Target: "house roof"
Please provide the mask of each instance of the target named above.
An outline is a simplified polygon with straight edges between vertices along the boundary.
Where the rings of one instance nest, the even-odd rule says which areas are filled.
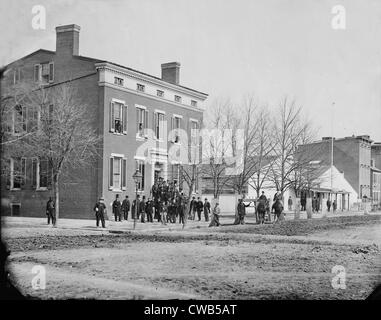
[[[73,57],[78,59],[85,60],[90,62],[99,63],[106,63],[135,72],[153,79],[162,81],[167,82],[159,77],[151,75],[129,67],[105,60],[89,57],[78,55],[74,55]],[[53,54],[57,53],[54,51],[43,49],[39,49],[17,60],[16,61],[21,60],[25,59],[39,52],[43,52]],[[208,94],[202,92],[197,90],[192,89],[188,87],[168,82],[169,83],[178,87],[203,95],[208,96]],[[8,67],[15,62],[15,60],[4,67],[4,69]]]

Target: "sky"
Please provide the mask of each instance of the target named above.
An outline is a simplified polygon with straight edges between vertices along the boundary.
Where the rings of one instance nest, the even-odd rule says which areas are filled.
[[[245,95],[252,95],[275,110],[281,100],[287,95],[303,108],[305,117],[311,120],[319,131],[319,136],[344,136],[368,134],[373,140],[381,142],[381,0],[168,0],[60,0],[0,0],[0,65],[4,65],[41,48],[55,51],[55,26],[75,23],[80,26],[80,55],[103,59],[130,67],[157,76],[161,73],[161,63],[176,61],[181,63],[180,84],[209,94],[206,104],[207,109],[216,99],[227,98],[238,101]],[[41,4],[46,10],[46,28],[35,30],[32,26],[32,7]],[[338,12],[331,13],[334,5],[341,5],[345,10],[345,29],[333,29],[332,24]]]

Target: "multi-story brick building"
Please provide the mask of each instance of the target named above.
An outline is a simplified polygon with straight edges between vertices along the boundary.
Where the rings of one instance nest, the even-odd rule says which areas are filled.
[[[359,201],[365,196],[368,198],[372,198],[371,189],[371,149],[372,141],[368,135],[362,135],[360,136],[354,136],[337,139],[333,138],[333,165],[339,170],[357,193]],[[324,137],[322,140],[299,147],[306,152],[312,152],[317,160],[323,161],[321,164],[330,165],[331,161],[331,147],[332,137]]]
[[[371,193],[374,207],[381,208],[381,142],[376,142],[378,143],[373,143],[371,146]]]
[[[201,128],[203,117],[203,108],[207,94],[180,85],[180,64],[176,62],[161,64],[162,73],[160,78],[123,66],[103,60],[79,56],[79,39],[80,27],[74,24],[56,27],[56,51],[38,50],[8,65],[3,85],[7,86],[21,81],[57,85],[71,80],[96,115],[95,125],[102,137],[101,155],[96,168],[89,168],[62,182],[60,201],[61,217],[92,218],[92,207],[99,196],[103,196],[107,204],[111,203],[116,194],[133,196],[135,192],[135,184],[132,176],[138,168],[144,177],[139,185],[139,192],[148,195],[154,180],[160,176],[166,179],[180,179],[181,162],[171,159],[170,154],[171,150],[190,144],[191,129]],[[23,184],[16,183],[11,174],[7,190],[2,183],[3,197],[10,199],[11,205],[9,213],[14,214],[37,216],[44,214],[44,206],[51,192],[49,182],[41,174],[44,163],[37,159],[12,159],[11,167],[21,166],[25,179]]]

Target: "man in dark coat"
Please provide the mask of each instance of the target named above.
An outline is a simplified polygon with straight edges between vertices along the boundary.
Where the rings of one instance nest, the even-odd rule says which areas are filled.
[[[200,198],[199,196],[198,199],[198,200],[196,205],[198,218],[198,221],[201,221],[201,213],[203,210],[203,203],[201,199]]]
[[[210,207],[210,203],[206,197],[205,200],[205,201],[203,205],[204,211],[204,213],[205,221],[209,221]]]
[[[140,195],[137,195],[137,198],[134,200],[133,201],[131,213],[132,217],[132,219],[138,219],[139,215],[140,201]]]
[[[189,215],[189,219],[192,220],[194,220],[196,210],[196,206],[197,202],[195,199],[195,197],[192,197],[192,199],[190,203]]]
[[[147,217],[147,222],[153,222],[153,202],[149,197],[148,200],[145,206],[145,210]]]
[[[121,221],[121,205],[122,205],[119,199],[119,195],[117,193],[116,198],[113,202],[112,207],[112,208],[115,219],[115,221]]]
[[[130,203],[128,195],[126,195],[126,196],[122,203],[122,209],[124,220],[128,220],[128,215],[130,208]]]
[[[302,197],[300,202],[301,204],[301,211],[306,211],[306,198],[304,197]]]
[[[140,209],[139,209],[141,217],[141,222],[144,223],[145,223],[145,218],[146,206],[145,195],[144,197],[143,195],[142,200],[140,203]]]
[[[50,220],[51,220],[53,225],[55,224],[55,207],[54,202],[52,198],[53,197],[49,197],[49,199],[47,203],[46,208],[47,221],[48,225],[50,224]]]
[[[262,200],[267,201],[267,196],[266,198],[265,193],[263,190],[262,193],[260,197],[259,196],[259,200]]]
[[[233,223],[236,224],[245,224],[244,219],[244,218],[246,214],[245,208],[250,206],[251,202],[249,204],[245,205],[243,201],[243,199],[239,199],[238,205],[237,207],[238,219]]]
[[[105,220],[104,216],[106,212],[106,207],[104,203],[104,199],[101,197],[97,203],[95,205],[94,209],[96,217],[96,226],[99,227],[99,222],[100,220],[102,224],[102,228],[105,228]]]
[[[328,212],[330,212],[331,204],[330,198],[329,200],[328,198],[326,203]]]
[[[185,224],[185,220],[186,208],[187,201],[183,193],[181,193],[180,197],[179,195],[178,205],[179,223]]]

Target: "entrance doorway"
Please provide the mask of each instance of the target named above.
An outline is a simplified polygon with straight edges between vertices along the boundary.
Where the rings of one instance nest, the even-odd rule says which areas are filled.
[[[158,162],[155,162],[154,169],[154,179],[153,183],[158,182],[159,178],[163,178],[164,180],[164,171],[163,164]]]

